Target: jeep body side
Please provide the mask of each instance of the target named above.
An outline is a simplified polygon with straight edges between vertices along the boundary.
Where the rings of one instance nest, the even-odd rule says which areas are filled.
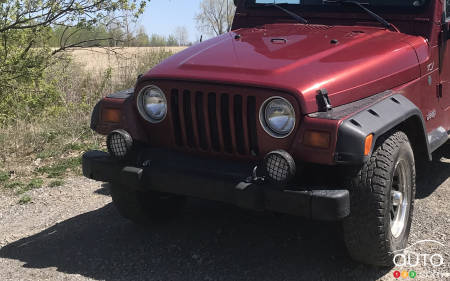
[[[257,210],[266,210],[302,216],[312,219],[342,221],[345,239],[350,255],[361,262],[376,265],[391,265],[394,252],[405,248],[409,234],[415,195],[416,164],[432,159],[432,152],[447,142],[450,129],[450,65],[449,26],[445,4],[437,0],[395,1],[373,0],[367,5],[354,1],[277,1],[278,6],[262,0],[238,0],[232,31],[193,46],[171,57],[138,78],[134,88],[109,95],[100,101],[93,111],[91,128],[107,137],[108,152],[90,151],[83,156],[83,172],[86,177],[111,183],[113,201],[123,216],[136,222],[146,222],[155,217],[173,215],[180,211],[186,196],[222,201]],[[324,172],[322,177],[303,182],[310,165]],[[329,170],[338,171],[339,176],[330,183],[325,183]]]

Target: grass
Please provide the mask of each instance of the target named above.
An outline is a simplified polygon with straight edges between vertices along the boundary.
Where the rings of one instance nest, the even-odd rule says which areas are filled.
[[[68,175],[80,175],[81,169],[81,156],[84,151],[95,149],[105,150],[105,138],[92,131],[89,127],[91,112],[96,103],[107,94],[133,86],[136,80],[137,75],[143,73],[169,56],[182,49],[162,49],[134,48],[132,49],[117,49],[109,51],[93,49],[89,51],[85,49],[69,52],[72,56],[72,60],[61,60],[61,62],[51,66],[45,76],[46,82],[51,83],[61,95],[61,101],[54,105],[48,106],[38,115],[26,120],[15,119],[9,123],[0,126],[0,185],[5,189],[10,189],[21,195],[30,190],[42,187],[46,182],[43,178],[53,179],[48,184],[49,188],[64,185],[63,179]],[[14,172],[14,180],[10,179],[10,171]],[[30,112],[25,112],[22,116],[30,116]],[[28,110],[19,106],[17,110]]]
[[[29,190],[34,189],[40,188],[42,187],[44,182],[43,183],[43,179],[37,178],[32,179],[29,183],[28,182],[27,188],[31,189]]]
[[[4,185],[5,188],[8,189],[20,189],[26,186],[25,185],[23,182],[19,181],[11,181],[13,182],[9,182]]]
[[[22,196],[19,200],[19,204],[23,204],[21,205],[25,204],[30,203],[32,199],[31,196],[25,194],[25,195]]]
[[[47,175],[48,178],[60,178],[64,176],[67,172],[71,171],[75,171],[80,167],[81,163],[81,158],[79,157],[75,157],[73,158],[69,158],[61,160],[53,164],[46,166],[41,167],[36,170],[36,172],[40,174]]]
[[[26,185],[22,185],[18,187],[21,187],[17,189],[16,193],[19,195],[27,192],[33,189],[37,189],[42,187],[44,183],[43,179],[37,178],[33,178],[35,179],[31,179],[29,183]]]
[[[49,187],[58,187],[64,185],[64,181],[62,180],[54,180],[49,183]]]
[[[2,171],[0,171],[0,184],[2,184],[8,181],[9,179],[9,173]]]

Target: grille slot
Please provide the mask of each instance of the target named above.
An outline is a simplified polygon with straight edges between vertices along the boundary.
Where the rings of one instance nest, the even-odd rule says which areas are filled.
[[[171,103],[172,117],[174,132],[175,142],[178,146],[182,146],[183,144],[180,116],[179,107],[179,95],[178,90],[174,89],[171,92]]]
[[[257,137],[257,121],[256,98],[253,96],[245,96],[236,94],[211,92],[207,93],[198,90],[193,91],[186,89],[171,89],[171,111],[175,142],[177,146],[206,151],[224,152],[233,154],[257,156],[259,151]]]
[[[234,95],[234,120],[235,132],[236,142],[237,152],[240,154],[245,154],[245,142],[244,137],[243,116],[243,100],[242,96],[238,95]]]
[[[192,148],[196,147],[195,146],[195,139],[193,123],[193,117],[192,112],[190,95],[190,91],[186,90],[183,93],[183,110],[185,126],[187,141],[188,146]]]
[[[212,146],[215,151],[220,151],[220,145],[219,136],[218,125],[216,107],[216,94],[211,92],[208,96],[208,112],[210,127],[211,138]]]
[[[204,113],[205,109],[203,105],[203,93],[199,92],[196,93],[195,101],[196,111],[197,127],[200,147],[204,150],[208,150],[208,144],[206,132],[206,125]]]
[[[232,140],[230,124],[230,111],[229,98],[228,94],[222,94],[221,97],[221,122],[223,139],[224,143],[224,147],[226,152],[231,153],[233,152],[232,144]]]
[[[257,134],[257,122],[256,118],[257,114],[256,105],[256,98],[251,96],[247,98],[247,123],[249,133],[248,135],[250,151],[250,154],[254,155],[258,155],[259,153]]]

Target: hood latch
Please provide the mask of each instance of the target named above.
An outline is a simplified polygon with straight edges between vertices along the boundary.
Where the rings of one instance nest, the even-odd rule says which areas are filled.
[[[332,110],[332,106],[329,99],[328,95],[328,91],[324,88],[319,90],[318,89],[318,93],[316,97],[317,104],[320,112],[327,112]]]

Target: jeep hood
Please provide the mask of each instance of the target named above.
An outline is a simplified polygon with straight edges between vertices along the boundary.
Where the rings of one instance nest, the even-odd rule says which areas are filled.
[[[355,27],[290,24],[272,24],[259,28],[240,29],[201,43],[176,54],[151,70],[144,76],[144,80],[167,79],[178,79],[268,87],[295,93],[305,114],[317,111],[316,97],[318,89],[327,88],[332,105],[336,106],[354,101],[379,92],[396,87],[420,77],[420,68],[417,54],[413,46],[428,45],[423,38],[372,27]]]

